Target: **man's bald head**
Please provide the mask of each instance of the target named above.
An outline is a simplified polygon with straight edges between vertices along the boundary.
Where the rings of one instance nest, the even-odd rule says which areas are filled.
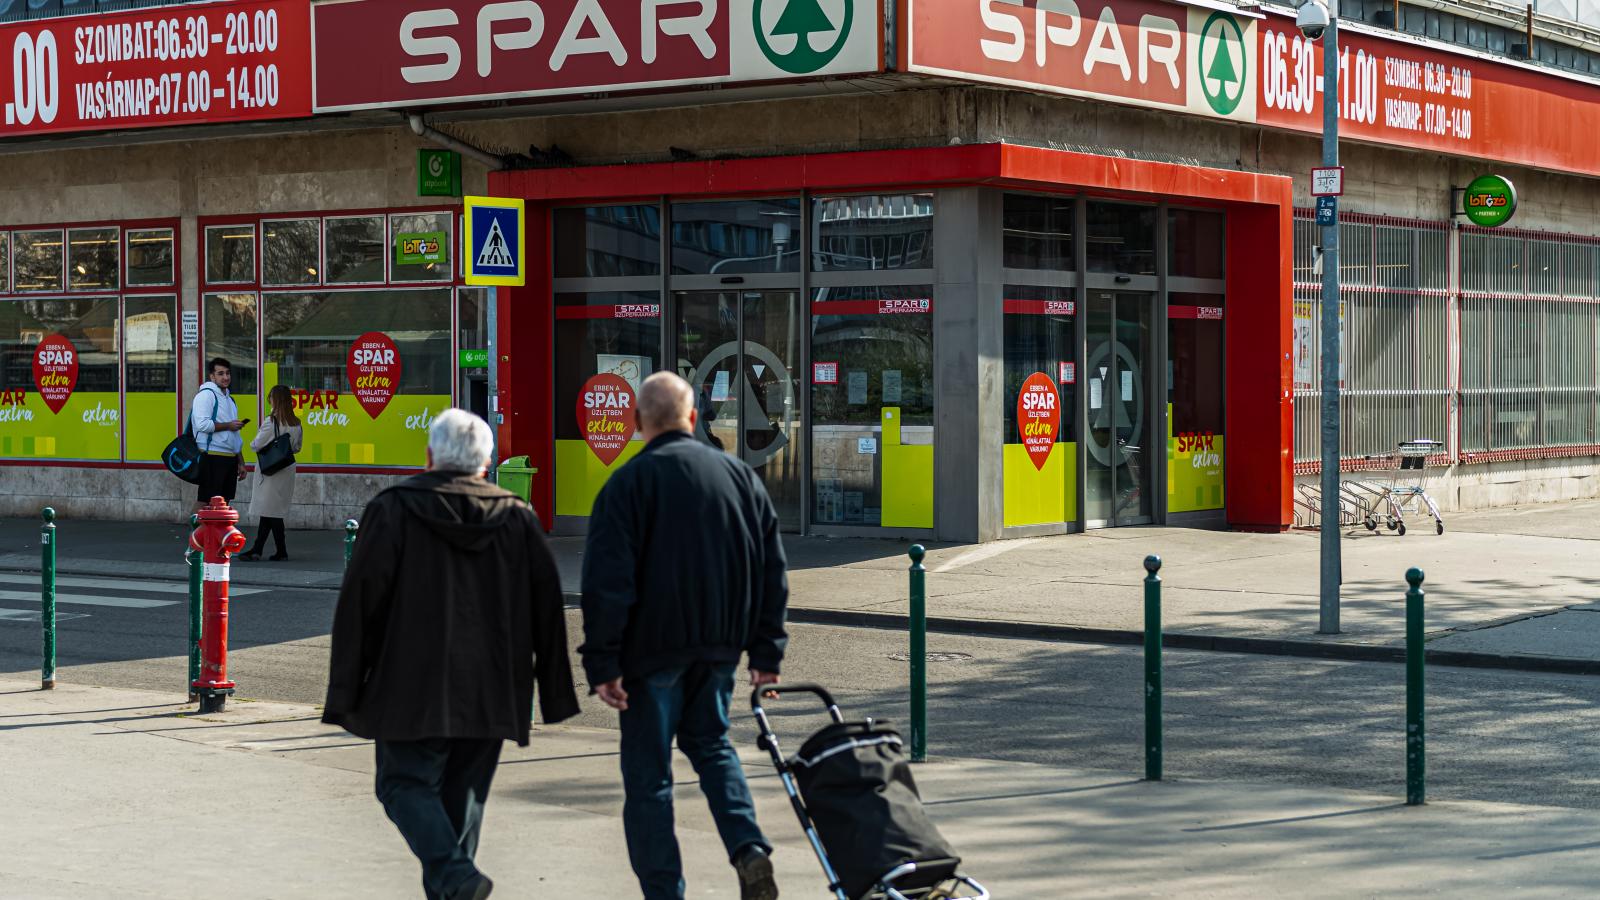
[[[695,418],[694,393],[689,383],[675,373],[662,371],[649,376],[641,386],[638,398],[638,424],[644,437],[648,441],[661,434],[672,431],[693,432]]]

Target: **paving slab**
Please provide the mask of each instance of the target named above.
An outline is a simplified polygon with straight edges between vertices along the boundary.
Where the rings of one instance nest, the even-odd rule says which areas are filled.
[[[220,715],[195,716],[163,694],[68,685],[46,693],[19,681],[0,681],[0,807],[13,813],[0,821],[0,880],[9,896],[40,898],[159,897],[368,898],[416,896],[418,869],[371,794],[371,745],[318,723],[314,707],[236,702]],[[1600,862],[1600,812],[1460,801],[1405,808],[1394,796],[1231,782],[1143,782],[1131,773],[949,758],[916,769],[931,815],[996,897],[1238,897],[1243,896],[1374,897],[1419,890],[1450,896],[1586,897],[1593,894],[1593,871]],[[637,897],[623,849],[614,730],[541,727],[526,750],[508,746],[489,804],[480,861],[508,896]],[[824,886],[776,781],[751,747],[742,749],[786,897],[824,897]],[[692,897],[731,898],[738,894],[691,774],[679,761],[680,835]],[[782,730],[798,730],[805,722],[785,716]]]

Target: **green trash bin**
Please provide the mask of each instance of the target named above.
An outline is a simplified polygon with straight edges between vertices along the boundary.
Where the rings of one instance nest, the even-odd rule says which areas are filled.
[[[531,503],[531,493],[532,479],[538,470],[529,466],[529,457],[524,455],[510,458],[503,462],[497,469],[496,478],[498,485]]]

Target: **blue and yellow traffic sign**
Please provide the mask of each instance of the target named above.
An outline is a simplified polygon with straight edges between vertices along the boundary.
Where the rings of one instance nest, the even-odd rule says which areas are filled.
[[[524,286],[526,282],[525,253],[525,202],[521,199],[470,196],[464,198],[464,226],[468,244],[465,260],[465,283],[474,286]]]

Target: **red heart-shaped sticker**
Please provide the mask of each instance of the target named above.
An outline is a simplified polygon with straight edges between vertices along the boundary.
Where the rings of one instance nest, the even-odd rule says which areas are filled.
[[[578,423],[591,450],[608,468],[627,447],[636,429],[635,396],[627,381],[615,374],[599,374],[588,380],[579,393],[577,408]]]
[[[32,365],[35,384],[42,398],[53,414],[58,414],[70,398],[75,388],[79,373],[79,361],[75,346],[62,335],[49,335],[36,346]]]
[[[1036,469],[1042,470],[1052,451],[1059,433],[1061,420],[1060,399],[1055,382],[1046,373],[1034,373],[1025,380],[1018,395],[1016,415],[1020,439]]]
[[[402,369],[401,357],[397,346],[385,333],[373,332],[360,336],[351,346],[347,363],[347,374],[352,390],[363,409],[374,419],[382,413],[398,390]]]

